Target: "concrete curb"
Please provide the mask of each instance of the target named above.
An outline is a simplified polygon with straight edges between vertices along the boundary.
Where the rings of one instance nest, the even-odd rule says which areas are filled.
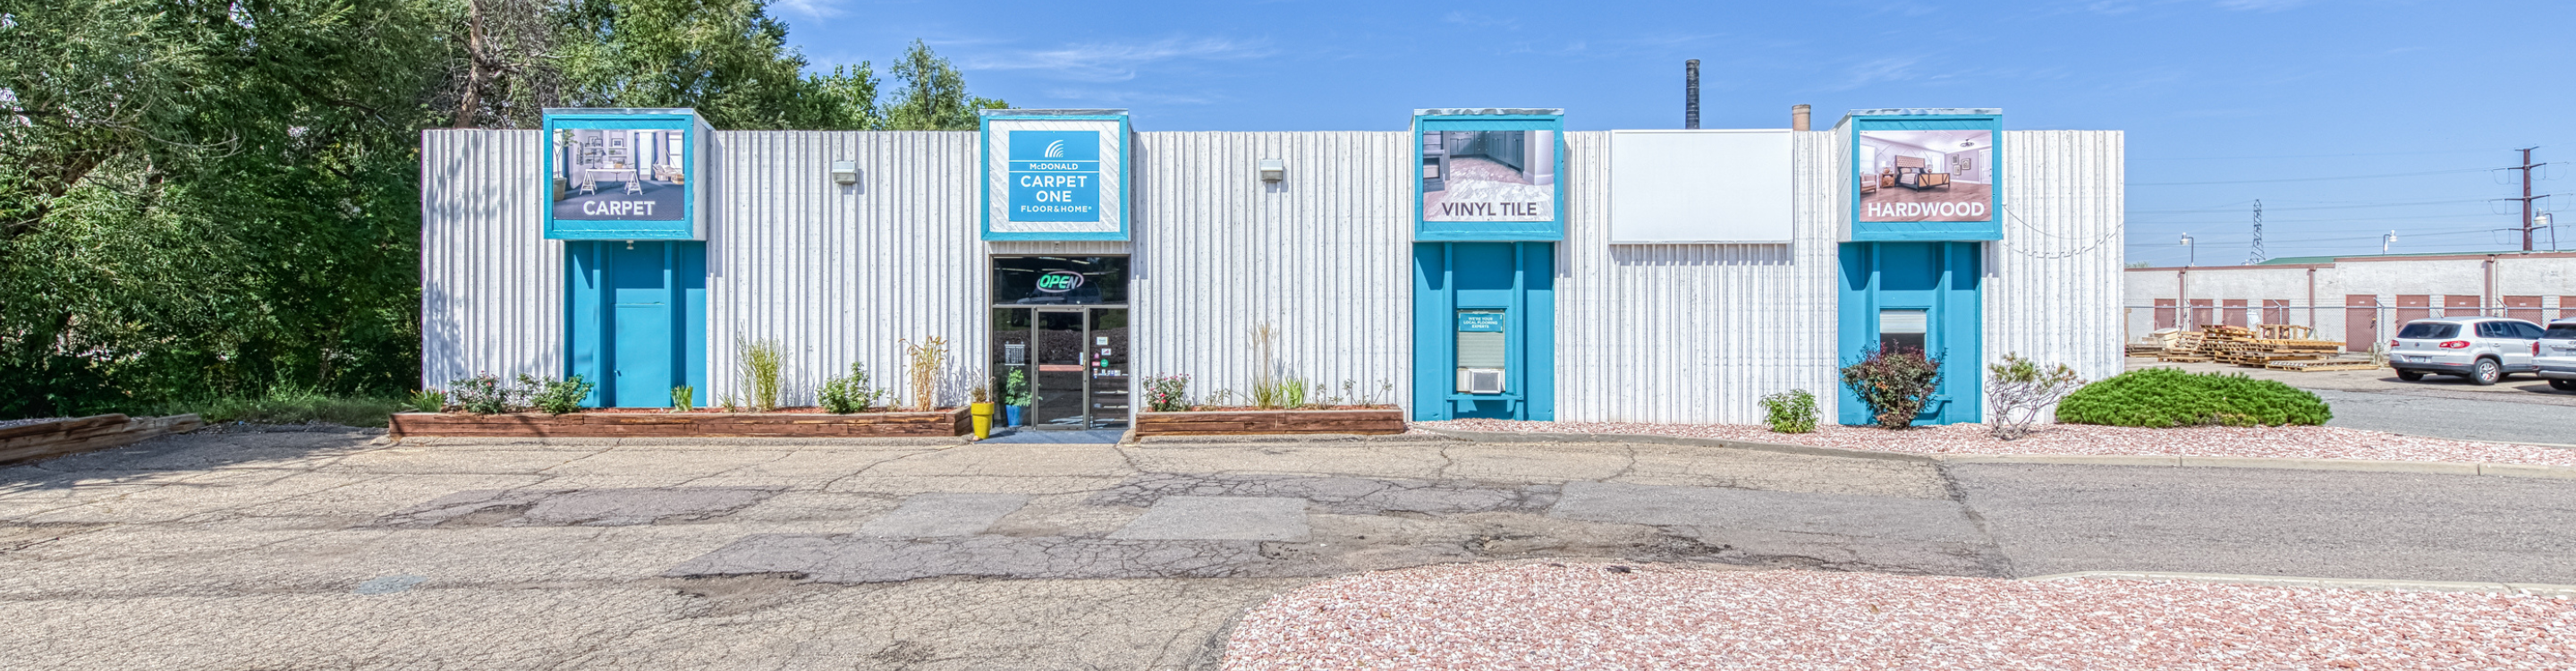
[[[2020,579],[2033,582],[2090,579],[2107,579],[2165,581],[2179,581],[2276,587],[2373,591],[2512,594],[2560,598],[2576,598],[2576,585],[2525,583],[2465,582],[2300,577],[2236,574],[2125,571],[2085,571],[2032,577]]]
[[[1421,427],[1415,429],[1467,441],[1505,443],[1635,443],[1681,446],[1717,447],[1802,455],[1927,463],[1937,461],[1934,456],[1906,453],[1871,451],[1799,445],[1638,434],[1607,434],[1464,431]]]
[[[836,438],[794,437],[763,438],[759,437],[709,437],[695,438],[673,437],[638,438],[562,437],[549,438],[408,436],[396,438],[381,435],[371,444],[422,446],[507,446],[511,445],[661,447],[683,448],[704,447],[768,447],[829,446],[944,447],[973,443],[971,436],[949,437],[858,437]]]
[[[1608,442],[1717,447],[1802,455],[1953,464],[2019,464],[2228,468],[2343,471],[2563,479],[2576,479],[2576,466],[2559,466],[2473,462],[2393,461],[2342,459],[2176,456],[2149,455],[2013,455],[1953,454],[1934,455],[1873,451],[1715,439],[1632,434],[1612,434],[1463,431],[1415,427],[1420,430],[1470,441],[1512,443]]]
[[[1307,443],[1398,443],[1459,442],[1459,438],[1443,435],[1398,434],[1388,435],[1336,434],[1260,434],[1213,436],[1135,436],[1132,431],[1119,444],[1125,446],[1225,445]]]
[[[2478,462],[2394,461],[2343,459],[2167,456],[2141,455],[1937,455],[1936,460],[1952,464],[2022,464],[2223,468],[2340,471],[2558,479],[2576,479],[2576,467]]]

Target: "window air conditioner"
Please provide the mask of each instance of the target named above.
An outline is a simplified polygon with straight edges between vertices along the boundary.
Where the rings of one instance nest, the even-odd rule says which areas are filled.
[[[1500,368],[1461,368],[1459,372],[1458,385],[1461,393],[1474,394],[1499,394],[1504,393],[1505,370]]]

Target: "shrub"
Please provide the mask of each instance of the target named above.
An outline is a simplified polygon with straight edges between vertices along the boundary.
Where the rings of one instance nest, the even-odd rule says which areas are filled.
[[[1874,349],[1862,359],[1841,369],[1841,379],[1872,412],[1875,420],[1881,428],[1900,429],[1909,427],[1936,389],[1940,377],[1938,360],[1918,349],[1903,347]]]
[[[671,393],[673,401],[672,411],[677,412],[691,412],[694,408],[694,387],[690,385],[681,385],[673,388]]]
[[[1149,409],[1158,412],[1174,412],[1187,410],[1190,406],[1187,396],[1188,375],[1184,374],[1160,375],[1148,379],[1147,384]]]
[[[737,384],[742,385],[742,402],[755,412],[771,411],[779,407],[783,384],[783,351],[775,340],[748,340],[737,336],[736,343],[739,354]]]
[[[1759,400],[1766,412],[1765,421],[1772,431],[1780,433],[1806,433],[1814,431],[1818,423],[1818,412],[1813,394],[1804,390],[1793,390],[1764,396]]]
[[[543,412],[560,415],[579,411],[583,401],[595,386],[577,375],[561,380],[542,379],[522,374],[519,379],[524,388],[533,390],[529,403]]]
[[[519,387],[504,383],[499,377],[484,371],[473,377],[451,383],[447,390],[454,403],[466,412],[476,414],[503,414],[518,411],[527,392]]]
[[[2044,368],[2014,353],[2007,353],[2001,362],[1989,366],[1988,396],[1992,413],[1991,434],[2001,440],[2014,440],[2028,435],[2041,412],[2084,383],[2074,370],[2062,363]]]
[[[2277,381],[2257,380],[2241,374],[2212,373],[2194,374],[2171,368],[2151,368],[2131,371],[2083,387],[2068,395],[2058,406],[2056,417],[2058,422],[2138,427],[2320,425],[2332,417],[2329,406],[2315,395]]]
[[[447,405],[447,395],[442,391],[433,388],[416,391],[404,402],[404,408],[416,412],[436,413],[444,411]]]
[[[852,362],[849,375],[827,380],[818,392],[819,403],[828,413],[845,414],[861,412],[876,404],[886,392],[868,387],[869,377],[861,363]]]

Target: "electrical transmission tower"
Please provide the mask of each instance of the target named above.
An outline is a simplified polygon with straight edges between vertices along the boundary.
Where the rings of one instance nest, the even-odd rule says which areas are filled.
[[[2252,235],[2251,248],[2247,265],[2261,264],[2265,259],[2263,244],[2262,203],[2258,200],[2253,204]]]

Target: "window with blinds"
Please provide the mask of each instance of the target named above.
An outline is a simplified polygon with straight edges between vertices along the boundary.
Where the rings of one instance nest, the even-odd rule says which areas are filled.
[[[1478,394],[1503,394],[1507,358],[1504,310],[1461,310],[1457,312],[1456,355],[1459,393]]]

